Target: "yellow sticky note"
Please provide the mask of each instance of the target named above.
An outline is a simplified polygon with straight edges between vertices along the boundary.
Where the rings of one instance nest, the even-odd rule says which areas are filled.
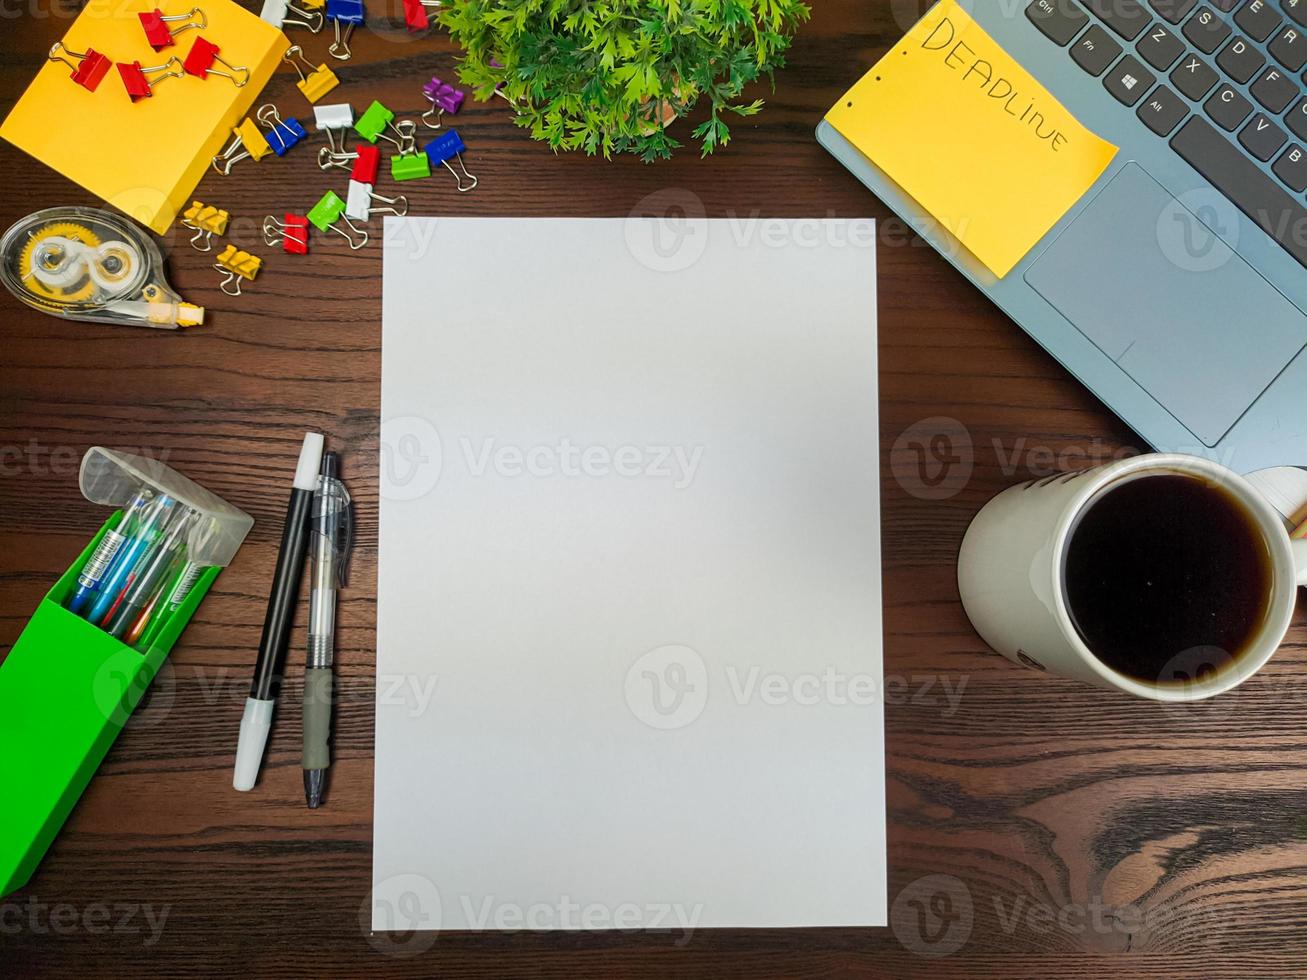
[[[922,206],[998,277],[1004,277],[1100,177],[1118,149],[1088,130],[995,41],[953,0],[942,0],[827,113],[827,121]]]
[[[118,63],[137,61],[146,68],[164,64],[171,56],[183,61],[200,35],[219,48],[219,56],[226,64],[250,69],[249,83],[239,89],[226,77],[186,75],[159,81],[151,96],[132,104],[115,65],[92,92],[72,80],[68,64],[47,61],[0,128],[1,136],[159,234],[166,233],[179,213],[189,204],[191,192],[273,74],[288,43],[282,32],[230,0],[204,0],[199,4],[207,17],[207,28],[179,33],[173,44],[156,53],[149,45],[137,13],[159,7],[159,0],[90,0],[62,40],[65,48],[81,53],[94,49]]]

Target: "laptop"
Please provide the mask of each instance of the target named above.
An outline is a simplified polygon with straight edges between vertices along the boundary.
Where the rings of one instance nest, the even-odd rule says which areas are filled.
[[[818,141],[1154,448],[1206,456],[1244,473],[1279,465],[1307,465],[1307,16],[1307,0],[986,0],[965,5],[972,18],[1088,128],[1120,149],[1107,171],[1009,274],[998,279],[866,157],[825,121],[817,128]]]

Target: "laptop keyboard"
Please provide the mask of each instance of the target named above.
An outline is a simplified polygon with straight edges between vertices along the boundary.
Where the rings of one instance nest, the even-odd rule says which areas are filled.
[[[1033,0],[1025,15],[1049,41],[1067,49],[1073,62],[1089,76],[1099,79],[1108,92],[1204,177],[1301,264],[1307,267],[1307,96],[1307,16],[1307,0]]]

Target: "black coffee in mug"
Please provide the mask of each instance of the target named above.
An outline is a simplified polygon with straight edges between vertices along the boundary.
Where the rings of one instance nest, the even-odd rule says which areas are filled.
[[[1227,665],[1252,648],[1266,623],[1273,595],[1273,557],[1256,520],[1241,501],[1216,484],[1194,476],[1162,473],[1139,476],[1107,488],[1087,506],[1069,535],[1064,560],[1064,586],[1070,616],[1083,642],[1100,661],[1122,674],[1148,684],[1175,680],[1175,664]]]

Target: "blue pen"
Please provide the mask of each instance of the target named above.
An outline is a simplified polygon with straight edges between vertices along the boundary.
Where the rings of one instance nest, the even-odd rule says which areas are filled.
[[[69,610],[80,615],[98,590],[110,569],[111,564],[124,544],[135,535],[139,528],[147,506],[154,496],[153,490],[143,486],[125,507],[122,519],[116,527],[107,531],[78,576],[78,585],[68,602]]]
[[[94,623],[100,622],[113,604],[126,583],[129,575],[135,567],[140,557],[157,538],[173,514],[176,501],[167,495],[159,495],[147,507],[146,513],[136,534],[119,551],[103,581],[87,619]]]

